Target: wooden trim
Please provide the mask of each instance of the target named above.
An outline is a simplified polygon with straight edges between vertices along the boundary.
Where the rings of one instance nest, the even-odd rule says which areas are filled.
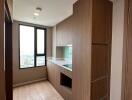
[[[130,53],[128,51],[127,53],[128,45],[128,31],[129,17],[129,0],[125,0],[125,17],[124,30],[124,34],[123,49],[123,67],[122,71],[123,69],[122,74],[122,92],[120,93],[122,93],[121,97],[122,95],[121,100],[127,100],[127,76],[128,68],[128,64],[127,60],[128,62],[128,57],[126,56]]]
[[[4,8],[4,0],[0,0],[0,100],[5,100],[5,77],[4,66],[5,68],[4,61],[4,13],[5,15]]]
[[[23,82],[24,83],[13,84],[13,88],[25,85],[34,83],[42,81],[46,81],[48,79],[46,78],[42,78],[40,79],[39,79],[31,81]]]
[[[9,21],[10,20],[6,20],[5,23],[5,72],[6,86],[6,96],[7,100],[9,99],[12,100],[13,99],[12,95],[13,95],[12,87],[13,79],[13,72],[12,69],[13,69],[12,65],[13,67],[12,62],[12,24],[11,20]]]
[[[11,16],[11,13],[8,6],[7,0],[5,0],[5,14],[7,15],[8,21],[9,19],[12,23],[13,21],[13,20]]]
[[[5,2],[5,8],[4,10],[5,14],[4,12],[5,18],[5,36],[4,40],[5,44],[4,43],[5,47],[5,86],[6,96],[6,100],[13,100],[13,92],[12,88],[13,82],[12,83],[13,79],[13,76],[12,78],[13,73],[12,68],[13,70],[12,63],[12,24],[13,20],[12,19],[11,14],[7,0]]]

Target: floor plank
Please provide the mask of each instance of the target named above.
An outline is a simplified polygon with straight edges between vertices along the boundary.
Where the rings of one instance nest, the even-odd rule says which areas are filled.
[[[61,96],[48,81],[43,81],[45,82],[40,82],[32,84],[19,87],[13,89],[13,100],[64,100]]]

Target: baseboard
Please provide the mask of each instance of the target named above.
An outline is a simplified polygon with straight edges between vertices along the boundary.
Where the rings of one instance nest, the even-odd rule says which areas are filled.
[[[46,78],[40,78],[42,79],[32,80],[34,81],[29,81],[17,84],[13,84],[13,88],[25,85],[37,82],[44,81],[48,79]]]

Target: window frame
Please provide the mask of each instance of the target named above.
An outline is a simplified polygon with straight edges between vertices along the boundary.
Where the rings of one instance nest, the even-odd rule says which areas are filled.
[[[47,28],[42,27],[34,25],[21,24],[18,24],[18,28],[19,32],[18,31],[19,36],[18,34],[19,43],[18,41],[19,45],[19,69],[29,69],[34,68],[47,66]],[[20,57],[20,27],[21,25],[24,26],[33,27],[34,29],[34,66],[33,67],[21,68]],[[42,54],[37,54],[37,29],[38,29],[44,30],[45,34],[44,32],[44,53]],[[37,57],[40,57],[43,56],[45,57],[45,65],[39,66],[37,66]]]

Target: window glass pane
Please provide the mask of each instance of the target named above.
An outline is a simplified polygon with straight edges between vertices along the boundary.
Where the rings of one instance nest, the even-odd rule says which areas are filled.
[[[34,27],[32,27],[20,25],[20,68],[25,68],[34,67]]]
[[[37,66],[41,66],[45,65],[45,56],[37,56]]]
[[[37,29],[37,54],[44,54],[44,45],[45,47],[44,43],[44,38],[45,36],[44,32],[46,32],[42,29]]]

